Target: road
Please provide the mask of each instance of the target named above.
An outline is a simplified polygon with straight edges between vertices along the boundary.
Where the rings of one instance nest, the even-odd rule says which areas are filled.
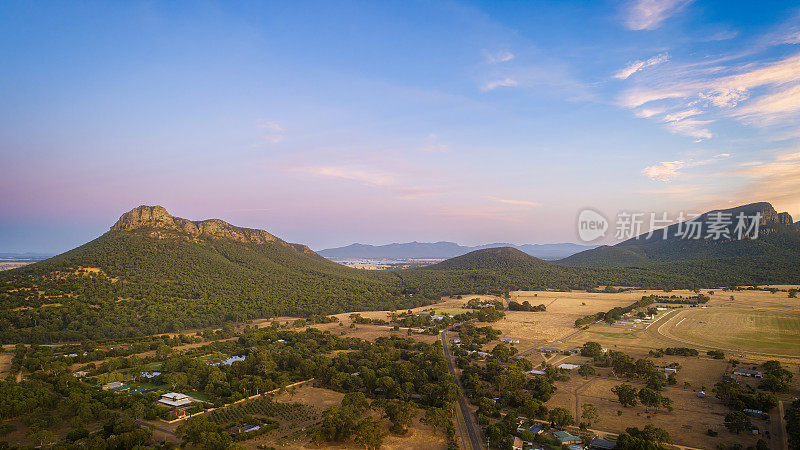
[[[474,417],[468,406],[464,389],[459,378],[456,373],[446,334],[449,329],[445,329],[440,333],[443,346],[444,354],[448,365],[449,371],[455,378],[458,386],[461,392],[461,395],[458,400],[459,406],[459,410],[456,415],[459,431],[462,435],[462,443],[467,450],[480,450],[484,448],[481,444],[479,429]],[[464,439],[464,433],[465,431],[468,439]]]
[[[788,443],[788,437],[786,432],[784,416],[785,414],[785,410],[783,401],[779,401],[778,406],[776,411],[778,415],[778,418],[771,417],[771,422],[772,426],[771,435],[777,442],[777,447],[773,447],[783,450],[789,448]]]

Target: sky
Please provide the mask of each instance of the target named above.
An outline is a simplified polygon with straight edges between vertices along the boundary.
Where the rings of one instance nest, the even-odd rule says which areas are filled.
[[[220,218],[237,225],[265,229],[280,237],[319,249],[348,244],[448,240],[464,244],[577,242],[576,216],[587,207],[612,217],[620,211],[693,213],[764,200],[800,219],[800,4],[783,1],[748,2],[669,0],[538,2],[361,1],[77,2],[0,1],[0,252],[62,252],[102,235],[123,212],[142,204],[164,206],[174,215],[191,219]]]

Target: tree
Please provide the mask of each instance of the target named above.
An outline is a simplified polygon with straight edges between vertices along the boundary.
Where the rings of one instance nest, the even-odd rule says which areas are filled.
[[[628,384],[622,384],[614,387],[610,390],[617,395],[619,401],[623,406],[627,407],[631,407],[636,406],[637,402],[637,390],[632,386]]]
[[[449,411],[447,409],[435,407],[431,407],[426,410],[424,420],[427,424],[438,430],[444,430],[448,428],[451,424]]]
[[[597,408],[593,405],[589,403],[582,404],[582,411],[581,418],[587,421],[590,427],[594,421],[594,424],[600,420],[599,412]]]
[[[570,412],[564,408],[557,407],[549,411],[549,419],[556,427],[561,428],[570,425],[574,424],[574,419]]]
[[[173,351],[172,348],[165,344],[160,344],[156,350],[156,357],[160,360],[166,359]]]
[[[749,431],[752,427],[751,421],[747,415],[740,411],[732,411],[726,415],[725,420],[725,424],[726,428],[732,432],[738,434],[743,431]]]
[[[416,415],[416,411],[413,403],[396,399],[391,399],[386,402],[385,409],[386,415],[392,423],[390,431],[397,434],[404,434],[408,431],[408,427],[412,424],[413,420]]]
[[[353,441],[369,450],[374,450],[381,447],[385,435],[380,421],[367,416],[359,422],[354,431],[355,436]]]
[[[226,448],[230,443],[230,437],[228,433],[221,429],[220,425],[207,419],[206,415],[201,415],[187,419],[182,425],[177,428],[177,434],[183,438],[185,442],[203,446],[207,448],[222,449]]]
[[[602,355],[602,346],[598,342],[588,341],[582,346],[581,351],[581,356],[588,357],[597,358]]]

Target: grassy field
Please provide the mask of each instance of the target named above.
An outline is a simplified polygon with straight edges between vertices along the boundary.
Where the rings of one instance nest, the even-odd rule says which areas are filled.
[[[671,317],[668,322],[659,327],[659,332],[667,336],[700,346],[716,347],[733,351],[746,351],[775,354],[800,355],[800,313],[792,311],[758,310],[718,307],[720,308],[694,308],[681,311]]]

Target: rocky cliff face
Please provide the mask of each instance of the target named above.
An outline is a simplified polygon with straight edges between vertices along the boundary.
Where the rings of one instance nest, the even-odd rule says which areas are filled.
[[[150,229],[150,236],[162,238],[168,235],[160,231],[166,230],[177,231],[188,235],[193,238],[224,238],[249,243],[285,242],[265,231],[254,229],[237,227],[219,219],[211,219],[200,221],[194,221],[170,215],[163,206],[147,206],[143,205],[123,214],[120,218],[110,229],[114,231],[129,231],[139,229]]]

